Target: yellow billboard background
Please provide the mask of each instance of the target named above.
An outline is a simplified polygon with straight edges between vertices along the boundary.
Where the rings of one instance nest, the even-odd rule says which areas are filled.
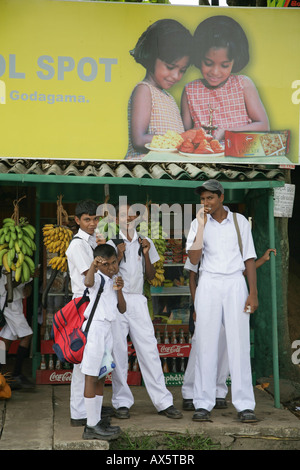
[[[299,164],[300,56],[300,10],[256,8],[223,8],[196,6],[187,7],[167,5],[31,0],[0,0],[0,117],[1,131],[0,156],[12,158],[39,158],[105,160],[120,160],[124,158],[128,146],[127,113],[128,99],[136,83],[144,78],[145,72],[142,66],[136,63],[129,53],[144,30],[157,19],[170,18],[178,20],[193,33],[199,23],[208,17],[217,14],[227,15],[238,21],[244,29],[248,38],[250,51],[250,61],[241,73],[249,76],[256,85],[269,117],[271,130],[290,130],[291,136],[288,158],[294,164]],[[184,84],[200,76],[198,70],[193,66],[188,69],[182,81],[170,90],[179,105]]]

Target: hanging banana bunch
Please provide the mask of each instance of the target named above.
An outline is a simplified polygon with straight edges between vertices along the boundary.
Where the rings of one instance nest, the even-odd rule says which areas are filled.
[[[157,287],[163,285],[165,279],[164,272],[165,272],[164,268],[164,264],[165,258],[164,254],[166,250],[166,242],[165,238],[166,234],[163,230],[161,224],[156,222],[152,228],[151,223],[147,224],[148,223],[144,221],[140,223],[140,229],[141,233],[147,233],[148,229],[148,237],[152,239],[160,258],[154,265],[156,272],[154,279],[148,281],[152,286]]]
[[[67,212],[63,209],[62,202],[62,196],[58,196],[57,205],[57,224],[45,224],[42,230],[43,232],[43,241],[46,248],[49,253],[54,253],[57,255],[50,259],[49,264],[52,269],[56,270],[60,270],[62,272],[67,272],[67,262],[66,251],[73,236],[73,231],[63,224],[63,217],[68,222],[68,217]]]
[[[107,215],[99,220],[98,224],[96,229],[98,233],[105,237],[106,241],[110,240],[111,239],[116,238],[119,232],[119,227],[116,223],[115,221],[109,221]]]
[[[19,203],[22,198],[14,202],[14,213],[11,218],[5,218],[2,222],[2,226],[0,230],[0,266],[4,266],[6,273],[16,272],[14,277],[16,282],[28,282],[35,271],[35,265],[32,258],[33,254],[36,249],[35,238],[36,231],[35,227],[28,222],[26,218],[23,217],[19,218]]]

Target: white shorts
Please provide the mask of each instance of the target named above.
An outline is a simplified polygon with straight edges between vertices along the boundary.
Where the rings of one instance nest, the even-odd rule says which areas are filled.
[[[111,330],[111,322],[104,320],[93,320],[91,323],[87,338],[87,342],[85,347],[82,361],[80,366],[82,374],[98,377],[100,370],[103,357],[105,351],[112,353],[113,340]],[[82,329],[84,330],[85,324],[84,324]]]
[[[21,299],[14,302],[10,303],[5,307],[4,314],[6,321],[6,323],[0,332],[0,337],[9,340],[14,340],[28,336],[32,334],[33,332],[26,319],[23,312],[23,306],[22,299]]]

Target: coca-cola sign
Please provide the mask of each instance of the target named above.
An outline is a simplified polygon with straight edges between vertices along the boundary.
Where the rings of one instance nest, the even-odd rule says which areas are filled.
[[[72,376],[72,372],[70,371],[63,372],[53,371],[50,376],[49,379],[50,382],[70,383],[71,383]]]
[[[190,344],[160,344],[162,345],[158,345],[158,347],[159,353],[161,357],[187,357],[189,356],[190,348],[191,348]]]

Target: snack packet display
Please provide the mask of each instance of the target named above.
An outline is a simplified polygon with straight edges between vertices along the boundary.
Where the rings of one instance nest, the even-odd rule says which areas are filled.
[[[249,132],[225,131],[225,156],[240,157],[264,157],[283,156],[287,155],[289,148],[290,131],[285,130],[283,131],[255,132]]]

